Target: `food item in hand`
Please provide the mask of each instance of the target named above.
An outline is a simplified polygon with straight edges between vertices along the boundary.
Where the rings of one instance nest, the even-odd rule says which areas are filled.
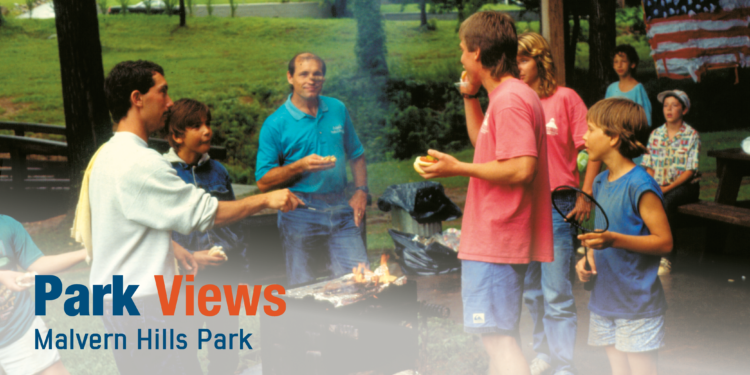
[[[335,156],[327,156],[322,158],[322,160],[326,162],[336,162],[336,160],[337,160]]]
[[[16,278],[16,284],[21,287],[30,287],[34,285],[35,283],[35,277],[37,274],[37,272],[26,272],[25,274]]]
[[[461,77],[460,81],[463,82],[466,80],[467,75],[467,71],[463,71],[461,75]]]
[[[580,173],[582,173],[586,170],[589,159],[589,157],[588,153],[584,150],[578,154],[577,161],[577,166]]]
[[[424,174],[425,172],[420,168],[422,167],[429,166],[437,162],[439,160],[429,155],[427,156],[417,157],[414,163],[414,169],[420,174]]]
[[[229,260],[226,254],[223,250],[223,246],[214,246],[209,250],[208,255],[211,256],[215,256],[217,255],[223,257],[225,261]]]

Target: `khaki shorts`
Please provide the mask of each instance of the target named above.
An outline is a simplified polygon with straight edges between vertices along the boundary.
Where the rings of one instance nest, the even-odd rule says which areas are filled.
[[[28,330],[21,338],[9,345],[0,349],[0,375],[4,374],[11,375],[29,375],[36,374],[46,369],[61,359],[58,351],[54,346],[50,349],[35,349],[35,335],[37,328],[42,337],[46,336],[48,329],[41,318],[38,315],[33,321],[31,326]]]

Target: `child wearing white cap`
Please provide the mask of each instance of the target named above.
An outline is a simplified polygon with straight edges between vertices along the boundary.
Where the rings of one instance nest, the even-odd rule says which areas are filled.
[[[684,116],[690,110],[690,101],[686,93],[680,90],[669,90],[660,93],[656,98],[662,103],[666,123],[652,132],[647,145],[649,153],[644,156],[641,164],[654,178],[661,187],[664,198],[664,204],[669,222],[673,223],[677,207],[681,205],[698,201],[700,191],[698,170],[700,146],[700,141],[698,132],[682,120]],[[658,275],[670,274],[676,251],[672,251],[668,258],[662,258]]]

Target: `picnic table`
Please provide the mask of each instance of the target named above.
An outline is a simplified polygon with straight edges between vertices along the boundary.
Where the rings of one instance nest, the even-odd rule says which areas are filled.
[[[727,235],[727,228],[726,224],[738,226],[750,227],[750,209],[747,202],[738,202],[737,198],[743,177],[750,176],[750,154],[745,153],[741,148],[734,148],[723,150],[708,150],[708,156],[716,158],[718,185],[714,201],[704,201],[680,206],[677,211],[682,214],[699,218],[709,222],[709,233],[710,241],[706,242],[716,248],[723,248],[725,244]],[[705,247],[700,257],[702,259],[705,252]]]
[[[735,148],[724,150],[712,150],[708,152],[708,156],[716,158],[717,168],[717,176],[719,179],[719,183],[716,194],[715,202],[725,204],[732,205],[736,204],[741,183],[743,176],[750,176],[750,154],[745,153],[741,148]]]

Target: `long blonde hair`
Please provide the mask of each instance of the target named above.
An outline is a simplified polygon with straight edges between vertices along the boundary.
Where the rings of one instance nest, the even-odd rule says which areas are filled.
[[[540,83],[537,92],[540,98],[544,98],[553,95],[557,89],[556,74],[556,70],[554,62],[552,58],[551,49],[547,41],[540,34],[532,32],[527,32],[520,35],[518,39],[518,55],[532,58],[536,63]]]

